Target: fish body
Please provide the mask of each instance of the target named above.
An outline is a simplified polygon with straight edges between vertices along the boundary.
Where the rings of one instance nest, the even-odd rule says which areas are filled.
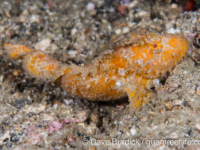
[[[101,53],[93,60],[82,67],[73,64],[69,65],[63,64],[52,57],[39,50],[33,50],[22,45],[5,44],[5,50],[10,57],[13,58],[23,57],[23,61],[24,69],[31,75],[37,78],[47,79],[54,81],[59,78],[61,78],[61,86],[70,94],[77,97],[88,100],[106,101],[115,100],[128,96],[131,108],[137,108],[144,103],[148,101],[147,97],[151,94],[150,88],[153,86],[155,80],[160,79],[167,72],[172,70],[175,66],[178,63],[182,60],[189,47],[188,41],[182,35],[168,34],[160,34],[151,33],[147,34],[130,34],[128,41],[126,38],[126,43],[106,50]]]

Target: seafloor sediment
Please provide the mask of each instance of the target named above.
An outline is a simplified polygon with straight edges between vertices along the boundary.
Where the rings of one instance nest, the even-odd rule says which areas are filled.
[[[200,12],[198,9],[198,2],[194,1],[196,7],[190,11],[185,11],[187,2],[147,0],[135,0],[131,1],[127,0],[94,0],[90,1],[82,0],[75,1],[69,0],[42,0],[30,1],[9,0],[5,1],[0,1],[0,149],[53,149],[57,150],[66,149],[90,149],[92,150],[109,149],[194,149],[200,147],[200,69],[199,62]],[[21,60],[12,61],[7,58],[3,51],[3,44],[7,43],[22,44],[35,49],[40,49],[64,63],[73,63],[82,65],[97,56],[100,52],[109,43],[132,32],[181,33],[190,41],[191,46],[185,59],[172,70],[169,75],[166,75],[160,85],[153,90],[154,96],[148,103],[144,105],[136,111],[129,110],[128,103],[128,99],[124,99],[113,102],[92,102],[77,98],[72,98],[60,87],[53,83],[36,79],[31,77],[24,72]]]

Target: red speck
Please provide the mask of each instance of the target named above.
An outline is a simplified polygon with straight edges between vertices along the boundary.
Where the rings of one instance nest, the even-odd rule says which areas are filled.
[[[157,44],[154,44],[153,47],[156,48],[157,46]]]
[[[47,5],[50,7],[52,7],[52,1],[51,0],[47,0]]]
[[[120,5],[119,7],[118,5],[117,11],[120,12],[123,16],[126,12],[126,6],[124,5]]]
[[[184,8],[185,11],[190,11],[194,10],[195,2],[192,0],[188,0]]]

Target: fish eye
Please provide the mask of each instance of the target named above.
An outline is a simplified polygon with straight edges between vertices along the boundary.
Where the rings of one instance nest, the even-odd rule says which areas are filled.
[[[153,47],[156,48],[157,48],[157,44],[154,44]]]

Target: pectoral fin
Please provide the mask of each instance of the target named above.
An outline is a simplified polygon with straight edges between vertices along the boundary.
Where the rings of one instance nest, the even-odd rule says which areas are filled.
[[[147,96],[150,92],[146,90],[145,89],[145,88],[141,86],[141,87],[132,88],[128,87],[126,87],[127,95],[128,95],[130,104],[129,105],[130,107],[136,109],[142,105],[143,103],[147,103],[148,101]]]

